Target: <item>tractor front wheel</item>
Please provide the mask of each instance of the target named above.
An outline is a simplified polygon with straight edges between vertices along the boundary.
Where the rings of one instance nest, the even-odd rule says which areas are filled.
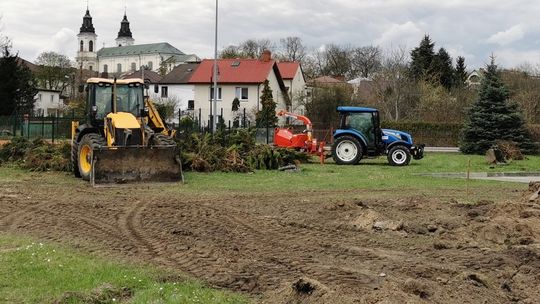
[[[404,166],[408,165],[411,159],[411,155],[409,149],[406,147],[402,145],[398,145],[393,147],[389,150],[387,158],[390,165],[395,166]]]
[[[332,157],[336,164],[341,165],[353,165],[358,163],[361,159],[363,155],[363,151],[361,143],[355,138],[351,136],[342,136],[337,138],[334,142],[332,146]]]
[[[83,180],[90,180],[91,175],[92,171],[93,161],[93,152],[101,146],[106,145],[103,138],[98,134],[93,133],[84,135],[81,140],[78,144],[78,152],[77,161],[78,169],[79,173]]]

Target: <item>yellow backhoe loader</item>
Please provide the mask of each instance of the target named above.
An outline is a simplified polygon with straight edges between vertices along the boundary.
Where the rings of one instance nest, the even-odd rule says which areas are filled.
[[[82,123],[76,121],[72,121],[72,151],[71,155],[74,175],[90,181],[94,185],[99,184],[147,181],[183,181],[182,171],[178,148],[173,139],[174,131],[167,128],[155,107],[149,99],[144,97],[145,84],[143,80],[138,78],[118,80],[99,78],[90,78],[81,90],[86,92],[86,121]]]

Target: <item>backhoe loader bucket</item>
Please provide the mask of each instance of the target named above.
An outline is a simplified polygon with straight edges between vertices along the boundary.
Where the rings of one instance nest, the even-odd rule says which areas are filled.
[[[109,184],[116,184],[134,182],[174,182],[183,181],[183,176],[178,148],[174,147],[120,147],[108,148],[104,148],[93,150],[92,171],[90,179],[92,185]]]

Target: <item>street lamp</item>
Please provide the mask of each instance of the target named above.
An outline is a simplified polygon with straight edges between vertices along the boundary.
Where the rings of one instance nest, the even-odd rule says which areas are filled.
[[[213,116],[212,127],[214,135],[217,131],[217,101],[218,89],[217,85],[218,79],[217,80],[218,74],[217,52],[218,36],[218,0],[216,0],[215,7],[215,43],[214,54],[213,77]]]

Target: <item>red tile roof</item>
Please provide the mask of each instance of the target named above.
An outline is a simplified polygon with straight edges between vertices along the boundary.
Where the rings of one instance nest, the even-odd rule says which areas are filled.
[[[295,76],[300,66],[298,62],[278,62],[278,67],[283,79],[294,79]]]
[[[220,59],[218,62],[218,67],[219,75],[218,79],[219,83],[261,83],[267,79],[274,66],[275,60],[261,61],[257,59]],[[189,83],[210,83],[212,82],[211,78],[213,74],[213,69],[214,59],[204,59],[201,63],[190,79]]]

